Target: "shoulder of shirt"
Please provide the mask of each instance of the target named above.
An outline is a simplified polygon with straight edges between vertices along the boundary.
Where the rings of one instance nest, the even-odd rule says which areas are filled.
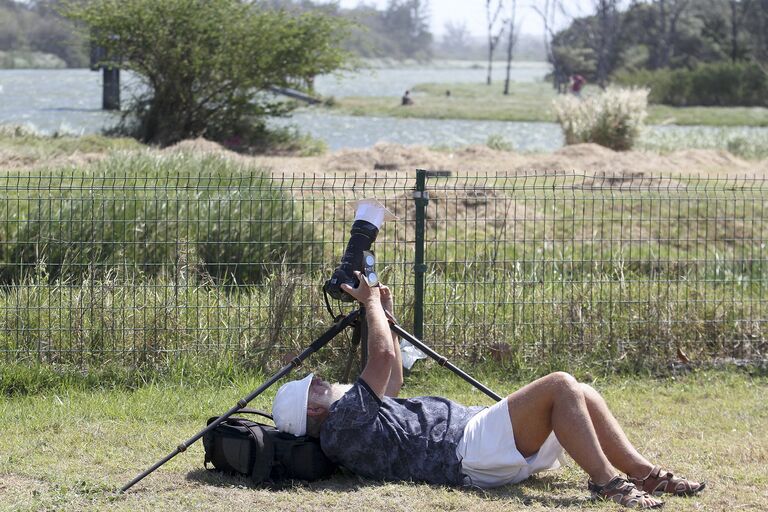
[[[382,401],[370,387],[362,378],[358,378],[355,385],[359,385],[366,392],[380,405],[382,404]]]

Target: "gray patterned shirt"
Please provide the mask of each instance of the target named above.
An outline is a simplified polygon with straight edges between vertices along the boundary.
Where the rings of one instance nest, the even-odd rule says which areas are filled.
[[[440,397],[419,397],[407,399],[379,398],[362,379],[358,379],[354,386],[333,405],[320,433],[321,447],[329,458],[356,474],[369,478],[394,481],[411,480],[437,484],[461,485],[465,483],[461,470],[461,464],[456,455],[456,447],[470,418],[481,411],[484,407],[467,407]]]

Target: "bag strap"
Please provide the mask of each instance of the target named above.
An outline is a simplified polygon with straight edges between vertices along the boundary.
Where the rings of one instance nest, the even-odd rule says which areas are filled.
[[[250,476],[255,482],[259,483],[269,478],[272,472],[275,461],[275,448],[269,435],[266,434],[260,424],[248,424],[247,420],[242,420],[238,418],[229,418],[227,421],[233,424],[242,426],[248,431],[253,441],[257,446],[261,446],[263,451],[259,454],[252,450],[250,452],[249,466],[251,470]],[[261,455],[263,460],[269,465],[260,465],[258,469],[262,470],[257,474],[257,467],[256,463],[258,455]],[[254,410],[257,414],[263,412]]]
[[[271,414],[261,410],[248,408],[243,408],[236,411],[235,414],[240,413],[254,414],[259,415],[268,419],[274,423],[274,420]]]

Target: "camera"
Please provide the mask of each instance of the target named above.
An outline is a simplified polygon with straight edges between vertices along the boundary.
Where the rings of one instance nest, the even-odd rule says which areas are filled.
[[[323,288],[326,293],[335,299],[344,302],[353,302],[354,298],[340,288],[343,283],[355,288],[359,287],[359,281],[354,272],[359,271],[364,275],[370,285],[378,284],[378,278],[374,270],[375,256],[370,249],[378,234],[380,228],[384,221],[395,219],[394,215],[375,199],[366,199],[353,203],[356,207],[356,216],[350,232],[350,238],[339,265],[325,284]]]

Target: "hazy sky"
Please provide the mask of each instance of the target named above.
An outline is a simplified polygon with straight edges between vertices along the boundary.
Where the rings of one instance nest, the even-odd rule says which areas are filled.
[[[429,0],[431,24],[431,31],[439,37],[444,33],[445,24],[450,21],[456,23],[465,22],[470,33],[477,36],[486,36],[487,26],[485,7],[485,0]],[[544,6],[544,1],[530,0],[518,0],[518,19],[523,19],[522,32],[537,35],[543,35],[543,26],[540,16],[532,9],[532,5]],[[565,0],[567,13],[573,16],[587,15],[591,12],[593,0]],[[339,0],[339,4],[343,7],[348,8],[362,4],[373,5],[382,10],[388,4],[388,0]],[[561,22],[565,21],[564,15],[558,15]]]

